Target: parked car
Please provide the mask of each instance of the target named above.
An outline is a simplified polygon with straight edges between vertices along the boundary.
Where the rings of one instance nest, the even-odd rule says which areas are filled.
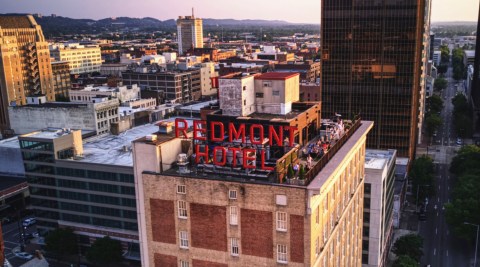
[[[35,232],[31,233],[26,233],[24,236],[24,238],[28,239],[32,239],[38,237],[39,237],[39,236],[38,232]]]
[[[25,227],[27,227],[32,225],[36,223],[36,219],[34,218],[28,218],[24,220],[22,224]]]
[[[16,256],[25,260],[30,260],[34,257],[30,254],[25,252],[18,252],[14,254],[16,255],[14,256]]]
[[[462,145],[463,143],[461,138],[457,138],[456,143],[458,145]]]

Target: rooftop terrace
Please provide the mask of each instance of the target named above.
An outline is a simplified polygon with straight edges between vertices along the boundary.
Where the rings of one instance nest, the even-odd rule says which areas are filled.
[[[263,145],[239,144],[242,142],[226,144],[224,141],[221,146],[235,147],[243,149],[249,147],[255,149],[256,167],[263,163],[267,167],[272,167],[274,170],[259,169],[245,169],[240,167],[243,156],[240,152],[236,157],[238,163],[233,164],[234,157],[232,153],[227,152],[227,160],[225,166],[218,166],[213,164],[213,156],[218,161],[221,154],[213,155],[212,153],[208,162],[202,160],[198,164],[194,164],[194,155],[179,161],[171,168],[163,172],[164,175],[178,176],[187,177],[248,182],[268,184],[287,184],[290,186],[308,186],[317,176],[344,145],[357,131],[362,125],[361,120],[353,121],[346,121],[342,127],[343,122],[336,122],[328,120],[324,120],[325,130],[320,131],[319,135],[303,147],[297,144],[283,147],[284,151],[283,155],[279,158],[271,157],[273,147],[269,148],[267,145],[268,141],[265,141]],[[287,169],[290,164],[294,165],[297,163],[306,167],[304,179],[287,179]],[[364,128],[359,135],[366,131],[368,127],[372,127],[370,121]],[[265,160],[260,158],[261,153],[265,153]],[[208,150],[212,152],[214,145],[208,144],[213,148]],[[358,137],[350,141],[355,142]],[[309,154],[312,159],[307,159]],[[318,186],[317,182],[313,186]]]

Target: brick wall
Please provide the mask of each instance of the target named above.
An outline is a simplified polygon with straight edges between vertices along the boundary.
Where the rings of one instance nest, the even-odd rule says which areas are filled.
[[[241,209],[241,245],[243,250],[243,254],[267,258],[273,258],[273,238],[272,234],[273,224],[273,216],[271,212],[246,209]]]
[[[208,261],[204,261],[195,259],[193,259],[193,267],[228,267],[228,265],[226,264],[217,263]]]
[[[190,203],[191,223],[191,227],[192,247],[208,249],[220,251],[227,251],[226,207],[215,206],[195,203]]]
[[[152,236],[154,241],[173,244],[176,244],[175,212],[174,203],[173,201],[154,199],[150,199],[151,214]]]
[[[290,257],[291,261],[295,262],[304,263],[304,220],[303,216],[294,215],[290,215]]]
[[[154,261],[155,267],[177,267],[178,265],[177,261],[177,257],[174,256],[161,254],[155,253],[154,257]]]

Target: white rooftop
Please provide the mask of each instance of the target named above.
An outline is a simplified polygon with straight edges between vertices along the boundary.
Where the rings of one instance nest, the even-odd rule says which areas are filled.
[[[391,160],[392,160],[394,151],[392,150],[379,150],[367,149],[365,155],[365,168],[370,169],[383,169],[387,163]]]
[[[18,137],[13,137],[11,138],[0,140],[0,147],[15,148],[20,148]]]
[[[69,134],[70,132],[69,130],[65,131],[64,131],[60,129],[44,129],[46,130],[37,131],[30,133],[22,135],[20,136],[25,137],[37,138],[48,139],[52,139],[52,140],[66,134]]]
[[[185,106],[180,107],[179,109],[185,111],[200,111],[200,109],[207,106],[211,104],[213,104],[217,102],[217,100],[212,100],[210,101],[202,102],[191,105]]]

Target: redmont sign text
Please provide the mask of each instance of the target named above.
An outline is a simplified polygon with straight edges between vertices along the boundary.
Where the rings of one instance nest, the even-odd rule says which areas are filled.
[[[227,133],[229,143],[241,141],[244,147],[234,146],[218,146],[214,147],[213,152],[214,157],[210,158],[209,149],[208,145],[195,144],[195,163],[197,164],[202,161],[207,162],[211,160],[214,165],[223,166],[227,165],[227,154],[231,154],[233,158],[232,163],[232,167],[242,167],[246,169],[260,169],[273,171],[274,167],[265,166],[265,150],[262,148],[260,152],[260,166],[256,166],[256,149],[250,146],[263,145],[267,137],[269,146],[274,145],[284,147],[284,132],[288,130],[288,144],[293,144],[297,127],[289,126],[276,126],[272,125],[264,126],[260,124],[250,124],[248,130],[245,122],[237,125],[230,122],[227,126],[223,122],[214,121],[210,122],[209,129],[211,130],[207,134],[207,122],[203,120],[193,120],[193,140],[201,141],[220,142],[226,142],[224,133]],[[188,138],[187,133],[189,126],[187,120],[179,118],[175,119],[175,133],[176,137]],[[241,166],[237,166],[237,158],[243,158]],[[265,127],[268,127],[268,136],[265,136]],[[201,147],[204,147],[203,152]]]

